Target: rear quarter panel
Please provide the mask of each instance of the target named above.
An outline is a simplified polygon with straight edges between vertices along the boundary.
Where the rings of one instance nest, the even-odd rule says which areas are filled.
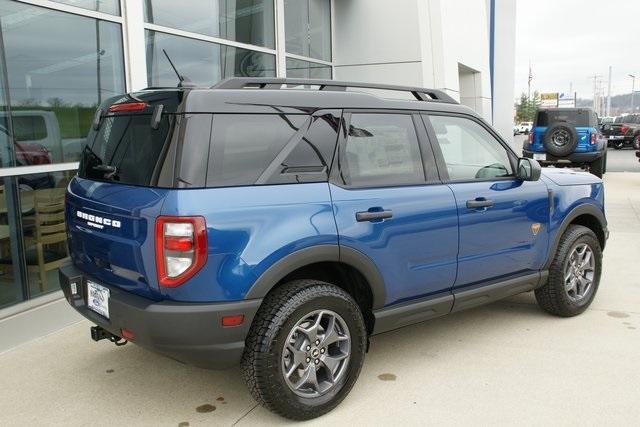
[[[328,184],[324,183],[197,189],[169,190],[161,215],[200,215],[206,218],[208,245],[208,257],[206,265],[188,282],[176,288],[162,288],[165,298],[178,301],[227,301],[243,299],[258,277],[277,261],[291,253],[304,248],[324,244],[337,245],[338,241]]]

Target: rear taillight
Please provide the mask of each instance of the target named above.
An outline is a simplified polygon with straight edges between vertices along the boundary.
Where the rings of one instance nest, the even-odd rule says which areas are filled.
[[[591,133],[590,138],[590,143],[591,145],[595,145],[597,142],[597,133],[593,132],[595,133]]]
[[[108,112],[112,113],[121,112],[137,112],[142,111],[147,108],[148,104],[144,102],[130,102],[126,103],[113,104],[109,107]]]
[[[529,135],[529,144],[532,145],[533,145],[534,141],[534,135],[535,135],[533,131],[531,131]]]
[[[207,236],[205,219],[199,216],[191,217],[183,217],[161,216],[156,219],[156,265],[159,283],[162,287],[176,287],[181,285],[203,267],[207,258]]]
[[[621,131],[622,135],[625,135],[629,129],[629,126],[625,125],[624,124],[621,128]]]

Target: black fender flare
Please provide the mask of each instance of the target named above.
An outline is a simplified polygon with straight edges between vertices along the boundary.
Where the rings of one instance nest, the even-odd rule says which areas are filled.
[[[286,276],[298,269],[314,263],[325,262],[341,262],[354,268],[360,272],[367,281],[371,289],[373,300],[373,309],[383,308],[386,300],[386,292],[383,278],[373,261],[363,253],[351,247],[328,244],[309,247],[296,251],[277,261],[259,276],[247,293],[244,299],[251,299],[264,298],[273,287]]]
[[[604,214],[600,209],[593,205],[589,204],[585,204],[576,207],[567,214],[561,223],[559,227],[553,242],[550,242],[548,257],[543,269],[546,270],[550,267],[554,257],[562,236],[573,220],[582,215],[589,215],[594,217],[599,223],[604,235],[602,249],[604,249],[604,243],[608,236],[607,222]]]

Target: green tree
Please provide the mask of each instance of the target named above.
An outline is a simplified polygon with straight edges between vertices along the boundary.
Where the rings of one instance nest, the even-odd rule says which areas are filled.
[[[531,97],[528,97],[526,93],[522,93],[518,102],[516,106],[516,122],[530,122],[534,121],[535,115],[541,101],[539,92],[535,91]]]

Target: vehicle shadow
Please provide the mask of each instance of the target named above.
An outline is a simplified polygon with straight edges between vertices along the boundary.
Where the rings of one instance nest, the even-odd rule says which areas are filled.
[[[136,420],[150,423],[149,417],[159,421],[174,420],[179,423],[205,419],[220,425],[230,425],[254,409],[256,404],[250,395],[242,379],[239,366],[221,371],[206,370],[182,364],[134,345],[118,348],[99,343],[103,347],[98,351],[91,352],[76,368],[79,376],[101,376],[100,393],[109,396],[120,396],[101,401],[101,410],[106,414],[119,414],[127,407],[153,407],[153,413]],[[495,303],[393,331],[373,337],[361,377],[394,378],[399,363],[417,366],[428,363],[430,357],[449,359],[459,348],[461,342],[468,340],[468,345],[474,345],[474,336],[476,340],[502,341],[515,329],[522,329],[531,324],[531,318],[551,317],[539,310],[531,293],[517,296]],[[282,424],[285,420],[258,407],[260,421]],[[357,385],[349,399],[358,400],[358,394],[364,391]],[[403,355],[402,362],[389,356],[399,352]]]

